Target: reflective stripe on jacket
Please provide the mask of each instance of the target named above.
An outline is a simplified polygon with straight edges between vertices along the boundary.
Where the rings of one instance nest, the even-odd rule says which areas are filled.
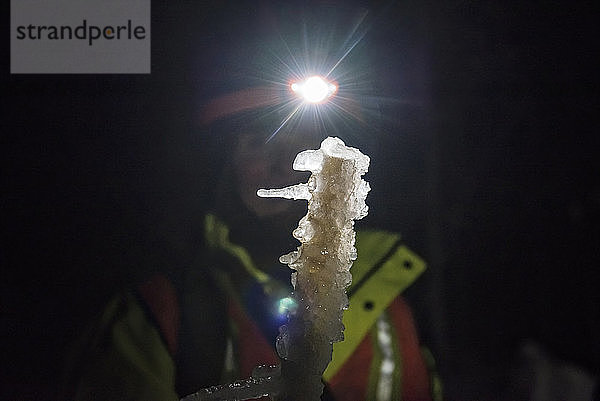
[[[425,262],[401,243],[400,235],[379,231],[363,231],[356,234],[356,246],[359,257],[352,266],[353,283],[348,290],[350,308],[344,312],[345,341],[334,344],[333,358],[323,376],[331,394],[338,400],[437,400],[441,398],[439,380],[423,356],[410,309],[400,295],[425,269]],[[234,339],[240,377],[248,377],[255,365],[277,363],[272,343],[267,341],[234,293],[233,315],[233,325],[245,328],[234,332],[245,333]],[[228,228],[214,216],[208,215],[206,219],[205,234],[208,243],[211,247],[225,252],[237,260],[249,275],[270,292],[273,285],[269,276],[255,266],[249,253],[241,247],[229,241]]]

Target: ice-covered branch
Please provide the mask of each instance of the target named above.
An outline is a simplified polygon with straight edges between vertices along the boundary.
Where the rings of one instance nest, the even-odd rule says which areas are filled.
[[[260,191],[258,196],[275,195],[283,197],[308,199],[308,214],[302,218],[293,234],[302,244],[298,249],[280,258],[281,262],[287,264],[293,271],[291,280],[294,287],[292,297],[298,306],[289,315],[287,324],[281,327],[276,346],[282,361],[282,374],[284,399],[291,401],[310,401],[319,400],[323,389],[321,378],[324,371],[331,360],[333,343],[343,340],[342,314],[349,304],[345,289],[351,284],[350,266],[356,258],[354,220],[365,217],[368,209],[364,201],[371,187],[360,177],[367,172],[370,160],[357,149],[348,147],[339,139],[328,137],[322,143],[320,149],[301,152],[294,161],[293,169],[313,172],[304,187],[309,192],[309,196],[296,196],[298,185],[282,189]]]
[[[184,397],[179,401],[221,401],[230,400],[234,401],[243,400],[249,400],[271,395],[273,396],[279,393],[281,389],[280,366],[259,366],[255,368],[251,378],[237,381],[228,384],[209,387]]]
[[[281,326],[276,345],[277,351],[282,360],[280,371],[223,386],[203,390],[185,401],[217,400],[241,400],[268,394],[275,399],[290,401],[312,401],[319,400],[323,390],[321,376],[332,358],[333,342],[343,341],[342,313],[349,306],[346,291],[352,280],[350,268],[356,258],[354,220],[363,218],[368,211],[365,201],[370,185],[361,178],[368,170],[370,159],[357,149],[346,146],[340,139],[329,137],[322,142],[319,150],[307,150],[298,154],[292,166],[295,170],[312,172],[308,182],[281,189],[260,189],[257,194],[262,197],[277,197],[308,200],[308,211],[292,234],[302,243],[297,250],[282,256],[280,260],[292,269],[291,280],[294,290],[291,296],[297,307],[289,312],[287,324]]]

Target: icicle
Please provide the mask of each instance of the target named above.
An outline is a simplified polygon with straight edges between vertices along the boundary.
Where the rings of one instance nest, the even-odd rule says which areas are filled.
[[[333,343],[343,340],[342,314],[348,303],[346,289],[351,283],[350,267],[356,258],[354,220],[363,218],[369,210],[364,201],[370,189],[369,184],[360,177],[368,171],[370,159],[357,149],[348,147],[338,138],[327,137],[318,150],[307,150],[298,154],[293,163],[294,170],[313,172],[308,182],[280,189],[261,189],[256,193],[262,197],[278,197],[308,200],[308,211],[293,234],[301,243],[297,250],[282,256],[279,261],[287,264],[293,271],[291,280],[294,287],[291,297],[296,305],[288,315],[288,323],[280,327],[276,348],[282,360],[280,369],[271,369],[249,379],[222,386],[205,389],[182,400],[187,401],[220,400],[243,400],[268,395],[277,400],[296,401],[318,401],[323,391],[322,374],[331,360]]]

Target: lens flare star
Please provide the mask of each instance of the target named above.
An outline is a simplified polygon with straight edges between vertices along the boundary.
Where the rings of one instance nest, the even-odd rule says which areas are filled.
[[[270,106],[257,109],[256,120],[274,124],[266,139],[268,143],[278,135],[288,135],[301,131],[305,135],[320,137],[331,135],[351,135],[360,131],[359,126],[366,126],[366,113],[379,111],[370,107],[374,95],[371,70],[365,52],[369,52],[368,45],[364,39],[372,24],[371,20],[366,24],[368,9],[351,7],[343,10],[323,7],[317,10],[307,9],[286,15],[285,24],[280,24],[254,48],[247,50],[250,63],[242,66],[248,78],[269,88],[274,92]]]
[[[292,91],[302,97],[306,102],[318,104],[324,102],[332,96],[334,95],[337,90],[337,85],[327,81],[323,78],[319,76],[313,76],[301,82],[296,82],[291,85]]]

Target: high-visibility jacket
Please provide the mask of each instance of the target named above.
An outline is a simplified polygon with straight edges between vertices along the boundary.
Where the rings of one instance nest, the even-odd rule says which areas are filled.
[[[337,400],[441,400],[440,382],[433,368],[433,361],[428,352],[420,346],[410,310],[400,295],[425,269],[425,263],[401,242],[399,235],[380,231],[366,231],[357,233],[356,247],[359,257],[352,266],[353,282],[348,290],[350,306],[344,313],[345,341],[334,344],[333,358],[324,374],[327,396]],[[186,353],[179,343],[179,334],[182,299],[175,287],[164,275],[156,275],[138,287],[134,293],[125,293],[114,298],[95,325],[80,343],[71,364],[70,396],[77,400],[176,400],[185,394],[176,394],[177,354]],[[228,333],[220,366],[222,382],[249,377],[254,366],[278,363],[273,342],[246,300],[238,294],[226,274],[217,274],[217,281],[227,296]],[[256,266],[245,249],[230,242],[227,227],[212,215],[207,215],[205,231],[207,243],[212,251],[230,256],[247,275],[250,286],[264,292],[263,296],[282,296],[281,285]],[[197,355],[198,364],[209,363]]]

